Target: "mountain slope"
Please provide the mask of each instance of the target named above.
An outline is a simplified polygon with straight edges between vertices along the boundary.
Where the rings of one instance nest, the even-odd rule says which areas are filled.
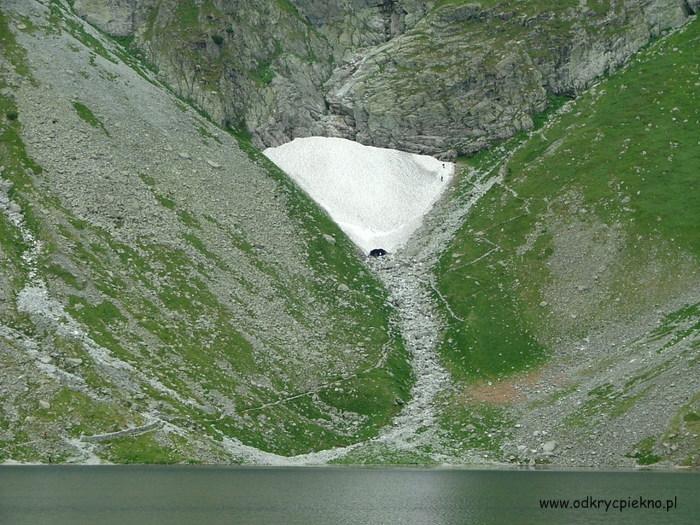
[[[0,89],[0,460],[174,462],[182,461],[467,463],[497,461],[568,465],[699,464],[698,261],[698,60],[697,2],[644,0],[617,2],[356,2],[356,11],[334,2],[201,2],[76,0],[73,4],[94,23],[122,35],[122,46],[74,16],[67,1],[2,0]],[[459,161],[464,170],[403,250],[365,265],[339,228],[240,133],[227,133],[173,93],[205,107],[219,123],[253,127],[257,145],[319,130],[417,150],[470,152],[498,140],[497,146]],[[650,45],[618,72],[610,73],[646,42],[690,20],[686,27]],[[158,76],[131,53],[144,53],[160,68]],[[442,99],[434,93],[453,82],[455,89]],[[597,74],[611,76],[586,90]],[[324,453],[286,459],[315,449]]]
[[[476,205],[436,268],[447,327],[440,351],[453,376],[463,381],[447,410],[452,418],[467,417],[472,410],[494,409],[510,418],[500,452],[517,460],[529,458],[560,463],[599,464],[651,463],[663,459],[697,465],[700,455],[696,419],[700,394],[698,347],[700,343],[698,301],[700,297],[699,175],[700,171],[700,69],[696,55],[700,34],[700,24],[696,19],[684,29],[643,51],[624,70],[599,83],[576,101],[567,103],[552,121],[525,141],[521,137],[503,145],[506,157],[495,152],[470,158],[461,192],[466,195],[478,177],[496,177],[494,189]],[[553,439],[566,447],[551,457],[542,453],[542,443]]]
[[[401,338],[394,331],[384,289],[363,265],[351,243],[319,208],[249,144],[221,130],[181,101],[122,49],[80,20],[61,1],[2,0],[0,37],[2,42],[0,236],[0,458],[29,461],[84,461],[91,453],[109,461],[240,461],[248,450],[240,442],[276,453],[291,454],[346,444],[371,435],[388,422],[410,387],[410,372]],[[123,431],[141,433],[137,439],[104,433]]]

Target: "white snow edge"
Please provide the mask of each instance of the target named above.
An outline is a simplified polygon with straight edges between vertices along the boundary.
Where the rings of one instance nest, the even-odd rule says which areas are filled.
[[[353,242],[366,252],[376,248],[394,251],[402,246],[421,224],[423,219],[448,186],[455,172],[454,164],[423,155],[363,145],[343,138],[309,137],[296,139],[280,146],[266,149],[263,153],[286,173],[324,209]]]

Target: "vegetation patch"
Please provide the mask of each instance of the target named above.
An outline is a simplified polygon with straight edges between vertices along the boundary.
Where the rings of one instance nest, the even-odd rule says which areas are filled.
[[[651,436],[646,438],[645,438],[639,442],[631,453],[627,454],[627,457],[636,459],[639,465],[651,465],[657,463],[661,460],[661,457],[654,452],[654,448],[657,440]]]
[[[104,46],[101,41],[86,30],[83,22],[73,15],[65,5],[59,0],[51,0],[50,6],[51,14],[51,20],[54,27],[62,27],[85,46],[106,60],[115,64],[118,62]]]
[[[397,450],[384,444],[376,443],[369,443],[351,451],[347,454],[337,459],[332,460],[330,464],[353,465],[392,465],[415,466],[431,466],[436,465],[436,461],[432,458],[428,452]]]
[[[185,462],[185,457],[172,445],[165,445],[160,443],[151,433],[131,437],[127,437],[113,440],[104,446],[102,454],[110,461],[117,463],[128,464],[172,464]]]
[[[129,421],[129,417],[125,411],[114,404],[95,400],[81,392],[62,387],[51,401],[49,408],[41,408],[36,411],[36,416],[42,419],[58,421],[63,425],[70,435],[77,437],[83,435],[89,435],[119,431],[124,429]]]
[[[207,139],[211,139],[218,143],[220,145],[222,144],[221,140],[216,136],[209,132],[205,125],[203,124],[204,125],[200,125],[197,129],[200,135],[205,138]]]
[[[87,123],[91,126],[96,128],[100,128],[104,131],[107,136],[110,136],[104,125],[100,119],[84,104],[78,101],[74,101],[72,104],[78,115],[83,121]]]
[[[626,389],[615,388],[612,384],[606,383],[595,388],[588,392],[588,398],[585,403],[564,419],[564,423],[573,428],[586,428],[594,421],[603,418],[616,418],[622,416],[635,406],[653,387],[653,384],[639,389],[633,393]]]
[[[661,352],[671,348],[679,342],[696,333],[700,332],[700,303],[696,303],[682,308],[666,316],[659,327],[652,333],[651,339],[654,340],[669,336],[668,341],[657,351]]]
[[[664,458],[687,466],[694,467],[700,466],[700,392],[695,392],[690,401],[679,409],[672,419],[667,430],[662,438],[664,449]]]
[[[0,11],[0,42],[2,45],[3,56],[9,60],[18,75],[31,78],[29,67],[26,58],[26,51],[18,44],[10,27],[11,20],[5,12]]]
[[[472,403],[465,401],[461,395],[455,394],[446,399],[439,417],[440,427],[447,432],[447,437],[461,450],[476,450],[485,452],[492,460],[500,457],[502,444],[509,436],[513,424],[513,420],[506,408],[483,403]]]
[[[259,84],[263,86],[269,85],[275,77],[275,73],[272,68],[271,63],[267,62],[261,62],[256,69],[251,70],[249,73],[252,79]]]
[[[699,414],[695,412],[689,412],[683,416],[683,420],[687,423],[700,422],[700,414]]]
[[[177,3],[177,6],[175,15],[178,22],[184,30],[185,29],[194,27],[198,24],[199,16],[199,8],[193,0],[184,0]]]

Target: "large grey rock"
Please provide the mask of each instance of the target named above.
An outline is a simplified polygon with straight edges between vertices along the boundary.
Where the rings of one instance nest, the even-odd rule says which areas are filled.
[[[75,0],[74,4],[74,8],[77,14],[84,18],[93,25],[112,35],[121,36],[126,36],[134,33],[135,14],[137,7],[137,0]]]
[[[557,442],[552,440],[553,441],[548,441],[546,442],[542,445],[542,449],[544,453],[549,454],[553,453],[557,448],[558,447],[558,443]]]

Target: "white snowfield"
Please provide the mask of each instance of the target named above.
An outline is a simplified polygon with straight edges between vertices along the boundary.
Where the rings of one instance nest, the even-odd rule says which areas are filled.
[[[323,207],[346,234],[366,253],[378,247],[391,252],[403,245],[414,231],[419,227],[423,218],[447,187],[454,173],[454,164],[440,161],[430,156],[413,154],[396,150],[366,146],[346,139],[321,137],[297,138],[283,145],[265,150],[264,154],[284,171],[319,204]]]

